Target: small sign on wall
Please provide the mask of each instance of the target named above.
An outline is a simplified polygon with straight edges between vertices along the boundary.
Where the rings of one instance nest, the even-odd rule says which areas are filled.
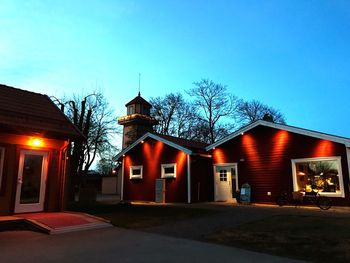
[[[157,203],[165,203],[165,179],[156,179],[155,186],[155,198]]]

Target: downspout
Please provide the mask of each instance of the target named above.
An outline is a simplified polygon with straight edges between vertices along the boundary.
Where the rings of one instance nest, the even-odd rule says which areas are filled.
[[[121,197],[121,201],[125,200],[124,199],[124,193],[123,195],[124,186],[124,161],[125,157],[123,157],[122,162],[122,173],[121,177],[122,175],[121,182],[121,191],[120,193]]]
[[[66,181],[67,171],[67,161],[68,155],[67,153],[69,149],[68,148],[70,145],[70,141],[68,138],[68,140],[64,142],[63,146],[59,148],[59,166],[58,173],[60,176],[60,186],[59,194],[60,192],[59,203],[60,201],[59,207],[59,211],[65,210],[66,208],[66,202],[65,198],[67,198],[66,188],[66,184],[67,180]],[[63,154],[64,151],[66,151],[66,154]]]
[[[187,154],[187,203],[191,204],[191,171],[190,160],[191,162],[190,154]]]

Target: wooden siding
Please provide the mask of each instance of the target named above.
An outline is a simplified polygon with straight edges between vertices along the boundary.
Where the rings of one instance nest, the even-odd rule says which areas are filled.
[[[2,182],[0,193],[0,215],[10,215],[14,213],[17,183],[19,160],[21,150],[34,150],[47,151],[49,154],[49,158],[48,173],[44,209],[46,211],[59,211],[61,207],[62,194],[61,184],[64,174],[59,172],[60,159],[59,161],[60,148],[64,146],[66,142],[59,140],[55,140],[43,138],[45,144],[45,148],[37,148],[31,147],[26,143],[32,137],[7,134],[0,133],[0,146],[5,148],[5,155]]]
[[[165,202],[187,202],[187,165],[186,154],[163,143],[150,138],[147,138],[144,143],[141,143],[128,152],[124,158],[124,200],[155,201],[155,182],[157,178],[161,178],[161,164],[176,163],[176,169],[177,173],[176,178],[167,178],[165,186]],[[143,179],[130,179],[130,167],[141,165],[143,166]]]
[[[257,126],[257,127],[221,145],[213,150],[213,163],[238,163],[239,186],[247,182],[252,186],[252,202],[274,203],[277,195],[283,191],[293,192],[293,183],[291,159],[321,157],[340,156],[344,184],[345,198],[334,198],[335,204],[342,205],[350,205],[349,196],[349,175],[346,152],[346,147],[342,144],[298,134],[263,126]],[[271,191],[271,196],[266,194]]]

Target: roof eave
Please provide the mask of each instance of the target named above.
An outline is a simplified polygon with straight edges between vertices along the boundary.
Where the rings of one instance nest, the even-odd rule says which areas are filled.
[[[142,136],[133,143],[124,149],[119,153],[115,156],[114,160],[116,161],[118,160],[124,155],[148,137],[162,142],[167,145],[182,151],[187,154],[191,155],[192,153],[193,152],[189,149],[181,146],[177,144],[158,136],[152,133],[148,132]]]
[[[206,147],[207,151],[211,150],[216,147],[254,128],[257,126],[262,125],[262,126],[274,128],[287,131],[316,138],[323,139],[331,141],[338,143],[343,144],[347,147],[350,147],[350,139],[345,138],[328,134],[321,133],[316,131],[308,130],[292,126],[269,122],[261,120],[257,121],[246,126],[245,126],[224,138]]]

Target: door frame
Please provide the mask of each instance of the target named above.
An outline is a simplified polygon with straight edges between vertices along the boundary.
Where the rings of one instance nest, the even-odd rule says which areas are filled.
[[[48,157],[49,153],[48,151],[38,150],[20,150],[20,154],[18,166],[18,171],[16,183],[16,195],[15,202],[14,213],[39,212],[44,210],[44,206],[46,193],[46,189],[48,170],[48,165],[49,161]],[[41,172],[40,192],[39,197],[39,202],[31,204],[20,204],[21,191],[21,187],[22,183],[19,183],[22,181],[25,155],[29,155],[27,154],[42,156],[43,158]]]
[[[216,178],[216,171],[217,167],[226,167],[231,166],[235,167],[236,171],[236,190],[240,189],[239,188],[238,181],[238,163],[217,163],[213,165],[213,171],[214,177],[213,175],[214,183],[214,200],[215,202],[218,201],[216,198],[217,191],[216,190],[217,187],[216,186],[217,183]],[[232,181],[232,173],[230,171],[231,176],[230,180]],[[231,189],[232,187],[232,182],[231,183]],[[231,197],[231,201],[233,198],[234,197]]]

